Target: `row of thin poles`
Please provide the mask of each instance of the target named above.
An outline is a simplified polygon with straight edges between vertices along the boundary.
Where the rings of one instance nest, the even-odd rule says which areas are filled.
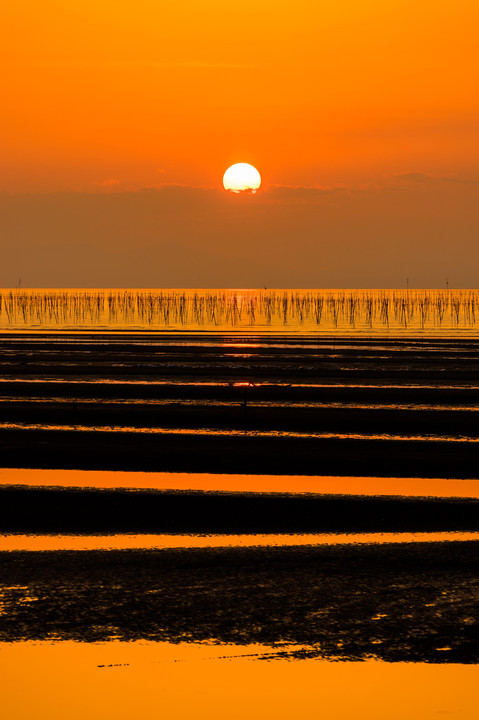
[[[365,326],[384,326],[419,327],[448,325],[457,326],[474,326],[479,315],[479,290],[353,291],[182,291],[140,290],[44,291],[0,290],[0,321],[4,325],[43,326],[153,326],[157,327],[186,326],[288,325]]]

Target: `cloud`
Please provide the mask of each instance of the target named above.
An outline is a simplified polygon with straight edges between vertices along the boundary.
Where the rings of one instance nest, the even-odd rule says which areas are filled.
[[[382,187],[320,187],[278,186],[266,188],[254,196],[231,196],[221,190],[170,185],[129,192],[120,185],[99,185],[90,193],[52,193],[48,195],[0,195],[0,287],[15,286],[21,276],[25,286],[118,287],[125,286],[182,287],[402,287],[407,277],[417,286],[432,287],[443,285],[446,277],[457,287],[477,287],[476,271],[479,261],[478,184],[446,180],[411,171],[384,180]]]
[[[115,187],[119,185],[120,185],[120,180],[113,178],[110,178],[92,183],[96,186],[106,188]]]
[[[312,186],[290,185],[273,185],[269,189],[258,192],[258,194],[266,202],[270,201],[280,203],[289,202],[309,204],[322,204],[329,201],[342,194],[350,193],[352,189],[341,186]]]
[[[433,176],[423,173],[415,171],[399,171],[391,174],[391,178],[402,181],[407,182],[411,182],[428,183],[436,181]]]
[[[416,171],[399,171],[392,174],[390,177],[396,180],[413,183],[429,184],[436,183],[446,182],[466,184],[479,184],[479,179],[459,177],[455,175],[439,175],[424,173]]]

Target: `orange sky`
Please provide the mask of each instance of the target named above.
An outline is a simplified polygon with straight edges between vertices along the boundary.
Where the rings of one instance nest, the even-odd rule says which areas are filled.
[[[477,34],[479,6],[475,0],[333,0],[259,0],[226,3],[222,0],[180,0],[175,2],[108,0],[17,0],[2,10],[2,56],[1,171],[0,188],[8,191],[157,186],[166,183],[206,186],[218,186],[225,167],[241,159],[259,167],[266,184],[322,185],[369,181],[390,173],[413,170],[429,173],[471,175],[477,171],[479,158],[478,123],[479,111]]]
[[[476,286],[479,185],[479,56],[477,50],[478,0],[287,0],[240,0],[179,0],[175,2],[108,0],[17,0],[2,10],[2,110],[0,114],[0,286],[15,286],[21,277],[24,286],[197,286],[356,287],[404,286],[406,276],[416,286],[443,286],[447,276],[452,286]],[[242,160],[258,166],[264,184],[253,205],[228,204],[221,188],[222,175],[229,165]],[[147,188],[160,190],[169,185],[183,186],[153,199],[134,198]],[[115,208],[104,195],[118,195]],[[44,202],[27,197],[31,192],[44,197]]]

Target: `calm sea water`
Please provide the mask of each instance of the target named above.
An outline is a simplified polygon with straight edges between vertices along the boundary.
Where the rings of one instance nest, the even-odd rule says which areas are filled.
[[[429,333],[473,335],[479,326],[479,290],[298,290],[231,290],[211,289],[141,290],[123,289],[7,290],[0,290],[0,330],[62,329],[67,330],[132,330],[225,332],[233,329],[244,333],[321,334],[360,335],[420,334]]]
[[[50,642],[0,644],[0,666],[3,681],[0,705],[4,717],[15,720],[37,717],[53,720],[82,720],[86,717],[105,720],[147,720],[163,717],[173,720],[196,718],[212,720],[245,720],[281,720],[319,718],[331,720],[401,720],[405,719],[436,720],[444,716],[456,720],[475,720],[477,713],[477,668],[472,665],[417,663],[391,663],[372,660],[360,662],[330,662],[319,659],[298,658],[293,661],[287,659],[288,646],[273,648],[260,645],[209,645],[188,643],[134,642],[83,643]]]

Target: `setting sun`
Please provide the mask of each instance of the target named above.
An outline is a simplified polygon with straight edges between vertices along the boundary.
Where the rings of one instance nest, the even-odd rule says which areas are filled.
[[[228,168],[223,177],[223,183],[225,190],[235,193],[248,193],[255,194],[261,185],[261,176],[255,167],[246,163],[236,163]]]

